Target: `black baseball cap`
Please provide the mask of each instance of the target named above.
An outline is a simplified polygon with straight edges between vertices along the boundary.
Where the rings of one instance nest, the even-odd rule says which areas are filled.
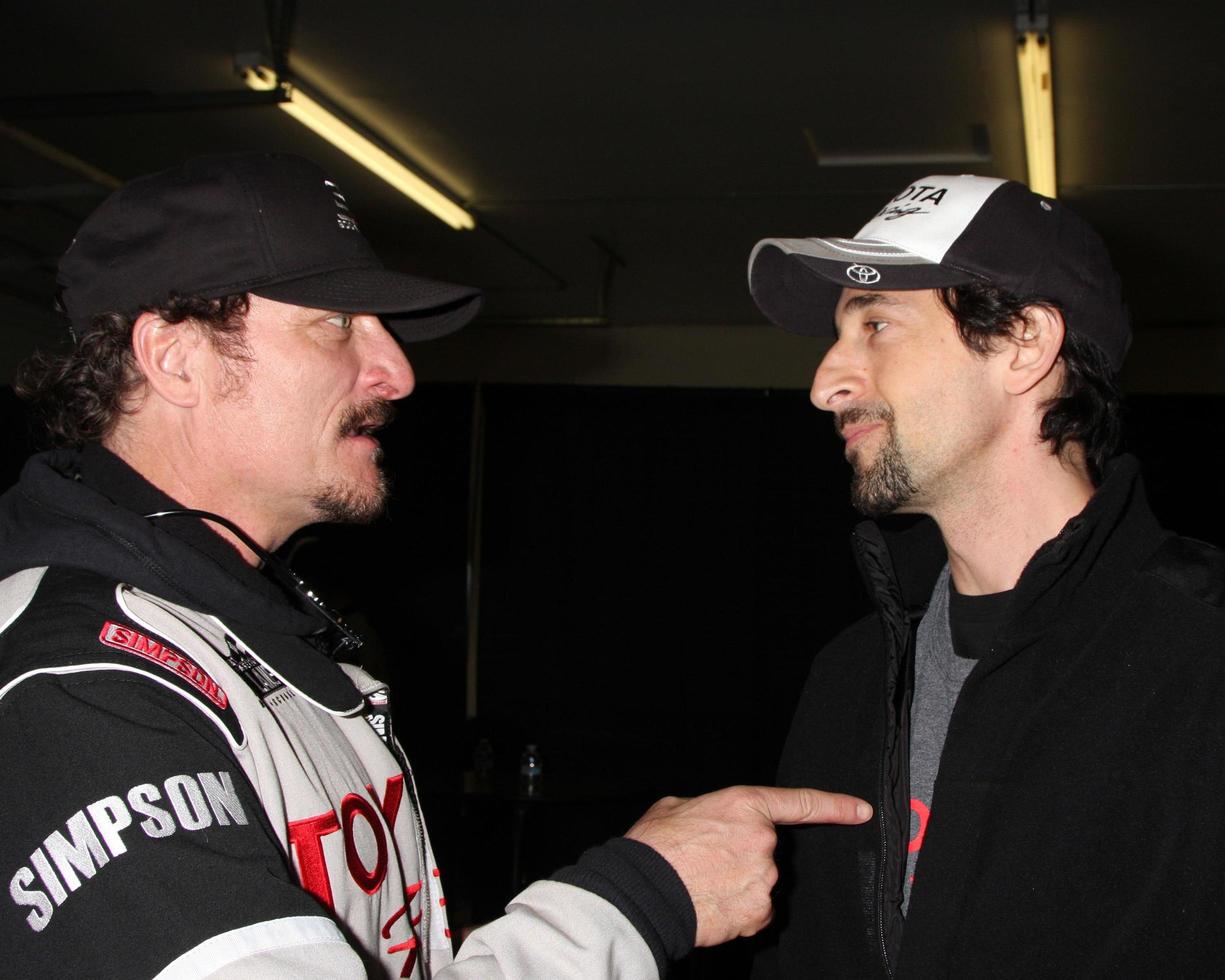
[[[458,330],[474,316],[482,303],[479,289],[410,275],[386,269],[361,232],[338,185],[316,164],[297,156],[261,153],[200,156],[170,170],[134,179],[113,192],[86,220],[58,266],[59,296],[78,337],[88,330],[95,314],[118,312],[132,317],[163,302],[172,294],[212,298],[247,292],[282,302],[339,312],[379,314],[393,332],[406,341],[434,338]]]
[[[1056,200],[1040,196],[1016,181],[964,175],[927,177],[913,183],[889,201],[853,238],[772,238],[758,242],[749,259],[749,287],[756,304],[772,322],[792,332],[813,335],[828,333],[842,287],[887,291],[937,288],[979,283],[993,284],[1021,297],[1040,297],[1061,307],[1067,328],[1097,343],[1117,371],[1131,342],[1130,318],[1122,296],[1121,283],[1102,240],[1085,221]]]

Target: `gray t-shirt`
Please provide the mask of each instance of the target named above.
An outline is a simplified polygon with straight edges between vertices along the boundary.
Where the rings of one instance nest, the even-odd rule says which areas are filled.
[[[903,914],[907,912],[916,863],[927,827],[933,791],[945,738],[955,703],[964,682],[976,661],[956,655],[949,620],[950,577],[947,565],[936,582],[928,608],[919,626],[916,639],[915,680],[911,712],[910,765],[910,834],[903,887]]]

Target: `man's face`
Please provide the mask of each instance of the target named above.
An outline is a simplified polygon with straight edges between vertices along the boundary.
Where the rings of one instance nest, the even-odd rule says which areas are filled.
[[[976,463],[985,462],[999,418],[989,379],[989,360],[973,353],[961,342],[952,317],[933,290],[879,292],[844,289],[835,312],[837,340],[817,369],[811,399],[817,407],[835,413],[835,424],[846,443],[846,455],[853,468],[852,504],[872,517],[896,511],[929,511],[972,485]]]
[[[244,336],[250,359],[236,364],[217,354],[209,363],[211,376],[201,421],[217,465],[241,505],[236,508],[278,543],[299,527],[321,520],[358,522],[371,520],[383,510],[388,485],[380,466],[381,449],[372,431],[390,421],[393,401],[409,394],[415,383],[407,358],[376,316],[343,314],[300,307],[252,296]]]

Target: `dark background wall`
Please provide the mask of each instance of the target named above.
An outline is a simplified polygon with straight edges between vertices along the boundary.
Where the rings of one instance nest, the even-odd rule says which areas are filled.
[[[495,915],[517,883],[573,860],[584,846],[623,831],[652,800],[665,793],[694,794],[736,782],[769,781],[808,662],[823,641],[867,608],[846,540],[856,517],[847,503],[847,469],[828,418],[796,391],[498,385],[483,387],[484,443],[477,717],[465,718],[469,502],[475,386],[425,384],[404,405],[385,442],[397,490],[389,515],[374,527],[312,529],[291,544],[295,565],[367,632],[367,665],[393,682],[397,728],[415,766],[458,925]],[[1145,395],[1128,401],[1128,447],[1141,455],[1156,512],[1170,527],[1207,540],[1225,541],[1220,502],[1225,484],[1215,460],[1225,442],[1225,397]],[[750,947],[735,945],[695,956],[676,971],[680,977],[743,976]],[[538,743],[546,767],[544,796],[527,804],[514,798],[518,755],[526,742]],[[29,445],[19,407],[4,389],[3,479],[13,479]],[[494,776],[482,787],[462,779],[482,738],[493,750]]]
[[[864,607],[847,550],[846,468],[828,425],[799,392],[823,350],[819,341],[764,328],[743,282],[748,251],[762,236],[850,233],[905,183],[931,171],[1026,177],[1016,62],[1017,3],[754,4],[583,4],[395,3],[349,0],[342,20],[321,0],[216,0],[209,4],[41,2],[9,10],[0,76],[0,380],[31,349],[64,335],[51,306],[58,256],[110,186],[200,153],[239,148],[297,152],[319,160],[339,182],[388,267],[484,286],[488,305],[470,328],[413,351],[423,384],[386,440],[400,490],[387,519],[375,528],[315,529],[294,543],[294,563],[367,632],[369,666],[395,683],[398,728],[417,767],[457,921],[493,914],[517,880],[572,858],[584,843],[623,829],[655,795],[769,777],[805,667],[818,644]],[[1049,6],[1061,197],[1103,232],[1126,283],[1138,330],[1124,379],[1133,396],[1131,441],[1144,459],[1157,510],[1176,529],[1221,542],[1219,451],[1224,414],[1225,387],[1225,310],[1218,272],[1225,192],[1222,170],[1220,4],[1060,1]],[[273,107],[244,104],[236,54],[283,57],[285,73],[462,199],[479,221],[475,231],[456,234]],[[469,506],[476,378],[486,383],[476,717],[465,717]],[[513,799],[516,758],[527,740],[538,741],[547,767],[544,799],[522,806]],[[13,476],[28,445],[10,396],[0,389],[0,476]],[[685,963],[679,974],[740,976],[746,951],[738,944]],[[465,795],[462,775],[483,743],[493,752],[494,777]],[[841,80],[855,74],[856,97],[847,99]]]

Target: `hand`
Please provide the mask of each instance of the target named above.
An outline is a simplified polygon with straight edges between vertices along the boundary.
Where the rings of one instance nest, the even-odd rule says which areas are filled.
[[[689,799],[669,797],[656,802],[625,835],[651,846],[673,866],[690,894],[697,916],[696,946],[709,946],[756,933],[768,924],[773,914],[770,893],[779,875],[772,859],[776,841],[775,824],[861,824],[871,817],[872,809],[865,801],[851,796],[803,788],[737,786]]]

